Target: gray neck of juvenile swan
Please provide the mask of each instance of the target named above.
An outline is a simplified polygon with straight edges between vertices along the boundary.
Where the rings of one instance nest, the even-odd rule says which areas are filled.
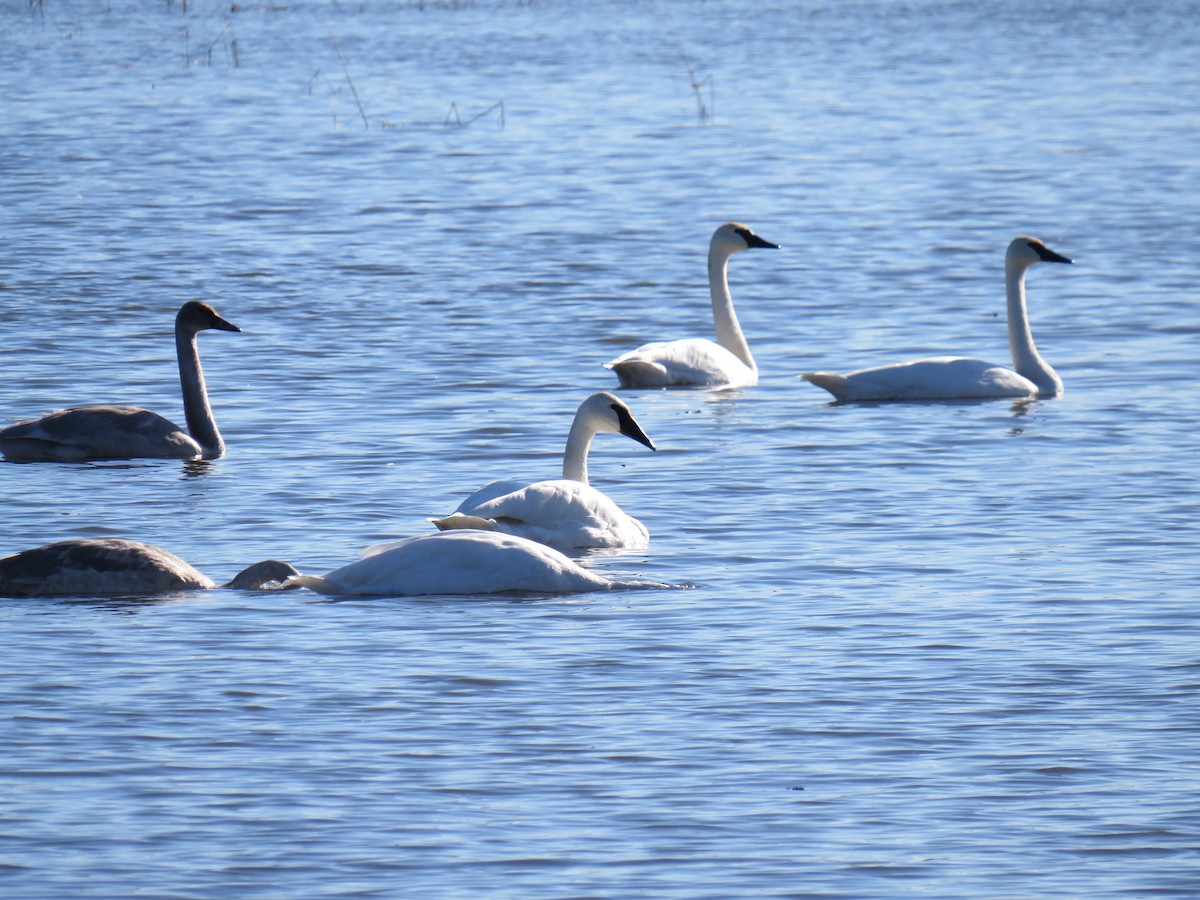
[[[730,254],[717,246],[710,246],[708,260],[708,274],[717,343],[731,352],[752,370],[756,371],[756,366],[747,343],[744,337],[735,313],[727,279],[727,265]]]
[[[1040,394],[1056,394],[1061,392],[1063,387],[1061,379],[1055,371],[1039,354],[1034,342],[1028,318],[1025,294],[1025,276],[1031,265],[1028,261],[1007,259],[1006,264],[1006,283],[1008,332],[1010,349],[1014,370],[1037,385]]]
[[[594,427],[582,416],[577,415],[571,426],[563,457],[563,478],[588,484],[587,458],[591,442],[596,432]]]
[[[201,446],[203,458],[216,458],[223,455],[225,446],[216,424],[208,398],[197,346],[197,335],[177,326],[175,336],[186,423],[189,434]]]

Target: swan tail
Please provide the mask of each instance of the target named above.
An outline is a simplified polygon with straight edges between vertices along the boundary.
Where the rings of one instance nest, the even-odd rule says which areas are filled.
[[[614,371],[623,387],[649,387],[662,386],[669,381],[666,368],[660,364],[645,360],[635,359],[626,359],[606,363],[604,367]]]
[[[495,520],[457,512],[443,518],[430,520],[439,530],[443,531],[459,529],[467,529],[491,531],[497,531]]]
[[[850,389],[850,382],[844,375],[828,372],[805,373],[800,378],[826,390],[839,400],[846,399]]]

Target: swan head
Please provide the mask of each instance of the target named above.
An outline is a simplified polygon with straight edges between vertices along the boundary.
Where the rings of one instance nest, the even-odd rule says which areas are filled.
[[[219,315],[211,305],[200,301],[189,301],[182,306],[176,317],[176,329],[194,335],[201,331],[211,329],[236,332],[241,332],[240,328]]]
[[[1016,264],[1026,268],[1040,262],[1052,262],[1070,264],[1074,261],[1049,248],[1039,239],[1027,236],[1016,237],[1010,244],[1006,254],[1006,259],[1009,264]]]
[[[301,574],[297,569],[288,563],[276,560],[264,560],[248,567],[236,575],[225,587],[240,590],[257,590],[278,589],[288,578]]]
[[[613,394],[606,392],[600,392],[589,396],[581,405],[575,418],[585,420],[593,431],[620,434],[628,437],[653,450],[657,449],[638,423],[627,405]]]
[[[710,245],[710,252],[719,254],[727,257],[735,253],[754,248],[778,249],[779,245],[766,240],[757,235],[746,225],[736,222],[726,222],[717,228],[712,237]]]

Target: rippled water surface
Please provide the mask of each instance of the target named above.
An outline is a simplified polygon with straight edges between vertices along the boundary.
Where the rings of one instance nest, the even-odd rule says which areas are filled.
[[[419,533],[487,479],[556,475],[574,407],[615,380],[600,364],[643,340],[710,333],[704,258],[712,228],[737,218],[783,248],[736,256],[729,279],[763,379],[741,392],[622,391],[659,452],[603,435],[592,448],[592,480],[651,529],[650,549],[597,554],[587,562],[610,577],[663,580],[684,589],[537,598],[382,598],[329,603],[312,594],[216,591],[141,600],[0,601],[5,642],[0,679],[0,890],[5,896],[1018,897],[1194,897],[1200,884],[1200,631],[1196,623],[1200,196],[1200,4],[1193,2],[605,2],[100,4],[44,0],[0,9],[0,419],[86,402],[126,402],[181,417],[170,325],[184,299],[207,298],[244,333],[206,332],[200,345],[228,455],[219,461],[0,465],[0,555],[68,537],[119,535],[170,548],[219,581],[263,557],[324,573],[374,542]],[[1049,401],[839,405],[796,375],[954,352],[1006,362],[1002,251],[1015,234],[1036,234],[1078,264],[1035,267],[1027,279],[1034,333],[1068,390]]]

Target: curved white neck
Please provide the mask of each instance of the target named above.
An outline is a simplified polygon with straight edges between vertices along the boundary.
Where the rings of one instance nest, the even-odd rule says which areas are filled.
[[[734,354],[750,369],[756,371],[755,363],[736,316],[727,280],[727,264],[729,256],[714,247],[710,247],[708,262],[708,272],[713,314],[717,343]]]
[[[205,458],[214,458],[223,455],[225,446],[216,424],[208,398],[198,352],[196,333],[189,335],[177,329],[175,337],[186,424],[190,435],[201,447]]]
[[[587,458],[591,442],[596,432],[595,428],[580,415],[573,421],[567,440],[563,461],[563,478],[588,484]]]
[[[1019,260],[1006,260],[1006,273],[1007,314],[1009,343],[1014,370],[1036,384],[1041,393],[1059,393],[1062,389],[1062,382],[1056,372],[1039,354],[1034,342],[1028,318],[1025,295],[1025,277],[1030,264]]]

